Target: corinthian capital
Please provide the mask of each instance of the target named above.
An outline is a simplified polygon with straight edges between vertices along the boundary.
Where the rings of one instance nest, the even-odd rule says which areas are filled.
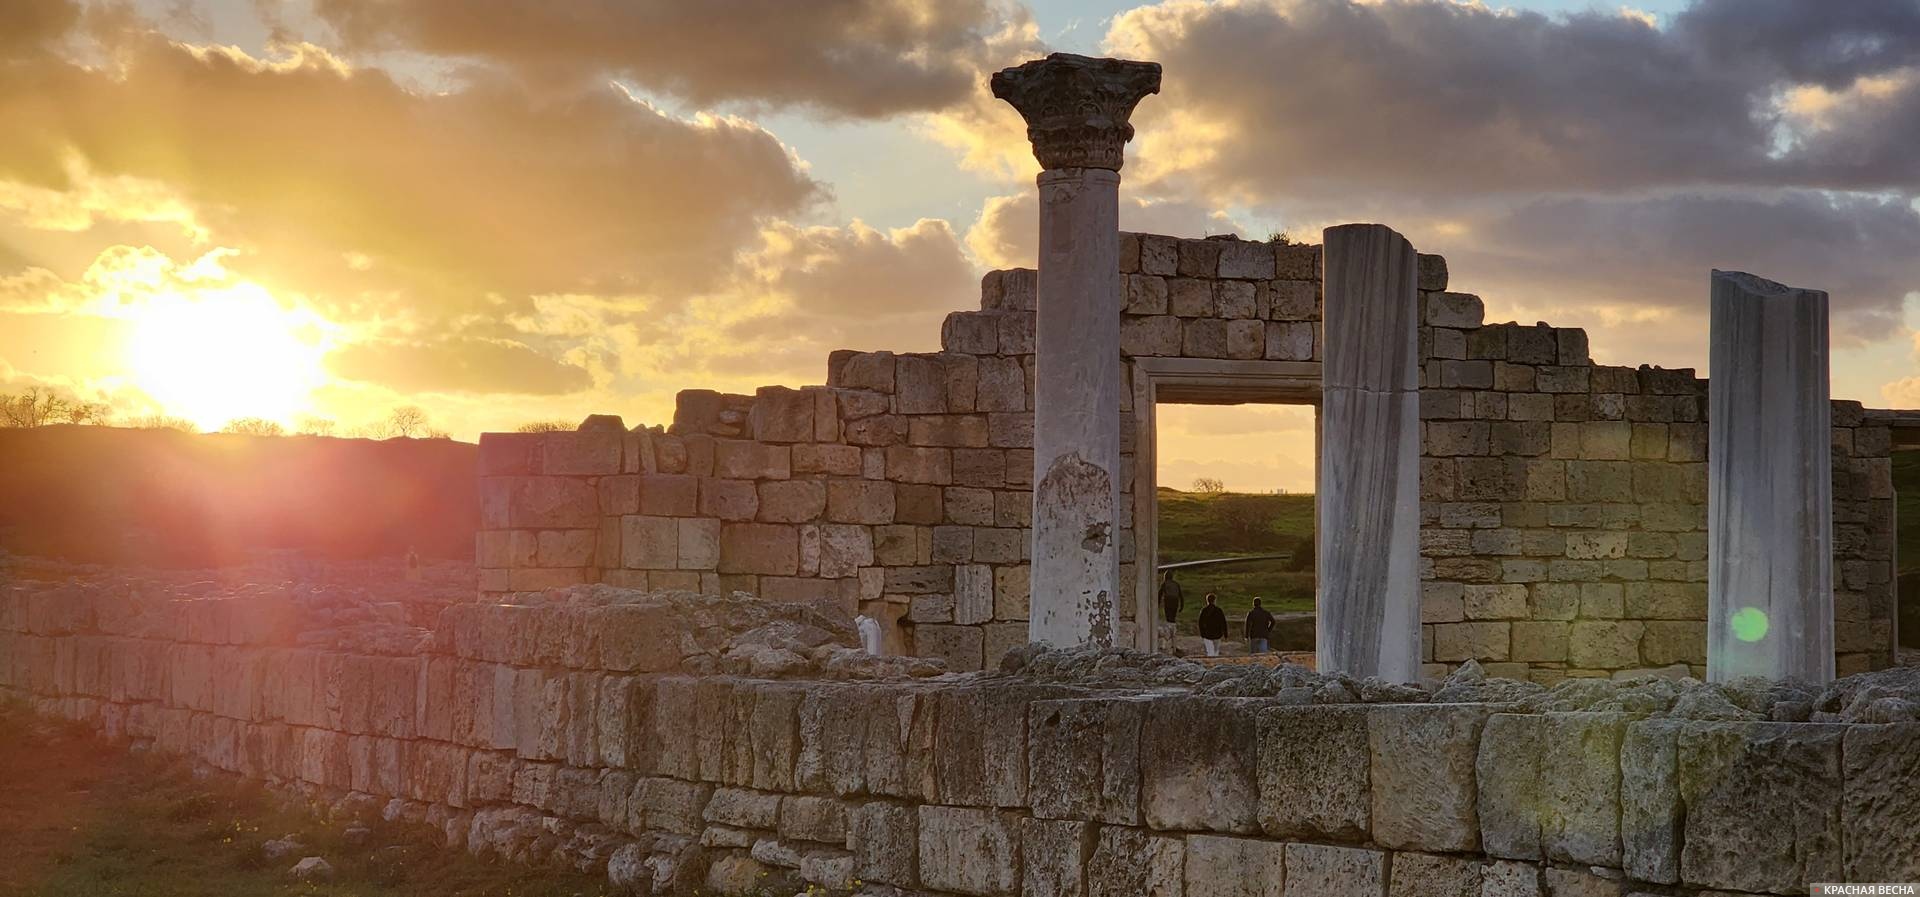
[[[1035,155],[1045,169],[1096,168],[1117,171],[1122,167],[1124,148],[1135,132],[1128,119],[1140,99],[1159,92],[1162,72],[1160,64],[1057,53],[997,72],[991,79],[992,94],[1013,106],[1025,119]]]

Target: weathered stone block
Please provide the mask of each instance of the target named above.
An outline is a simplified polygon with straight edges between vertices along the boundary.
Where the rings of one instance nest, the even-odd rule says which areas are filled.
[[[1678,882],[1683,813],[1680,801],[1677,760],[1678,740],[1685,723],[1679,720],[1646,720],[1627,725],[1623,735],[1620,754],[1621,788],[1620,824],[1623,850],[1623,870],[1638,880],[1670,884]]]
[[[1213,831],[1249,834],[1258,832],[1259,788],[1255,767],[1260,753],[1254,701],[1179,696],[1151,701],[1142,730],[1142,807],[1146,824],[1160,830]]]
[[[853,852],[854,874],[865,881],[912,887],[918,882],[916,873],[918,848],[917,832],[918,814],[915,808],[902,804],[877,801],[858,805],[848,815],[848,842]]]
[[[1087,897],[1181,897],[1184,887],[1185,844],[1182,838],[1149,834],[1143,829],[1114,826],[1100,827],[1092,860],[1087,867]]]
[[[918,811],[918,861],[921,883],[928,888],[985,897],[1008,894],[1018,886],[1017,842],[1012,817],[996,810],[942,806],[921,806]]]
[[[1362,842],[1368,836],[1370,815],[1368,709],[1361,706],[1274,707],[1260,712],[1258,719],[1259,823],[1269,837]]]
[[[1369,710],[1368,729],[1371,758],[1371,818],[1374,841],[1392,848],[1431,851],[1473,851],[1479,848],[1479,825],[1475,807],[1475,769],[1481,729],[1490,710],[1482,705],[1382,705]]]
[[[1086,892],[1086,868],[1093,845],[1093,825],[1075,821],[1023,818],[1018,826],[1022,864],[1021,897],[1082,897]]]
[[[778,821],[778,831],[783,839],[835,844],[842,844],[847,840],[848,812],[845,804],[833,798],[797,795],[788,795],[781,798]]]
[[[1289,842],[1285,847],[1286,878],[1283,893],[1287,897],[1377,897],[1384,893],[1387,883],[1387,852],[1376,850]]]
[[[1046,818],[1081,819],[1121,825],[1140,824],[1140,732],[1149,702],[1141,699],[1085,699],[1034,703],[1028,712],[1029,803],[1035,815]]]
[[[758,487],[758,519],[763,522],[776,523],[796,523],[812,521],[820,517],[827,507],[826,484],[817,480],[762,481]]]
[[[1920,804],[1920,722],[1848,727],[1843,747],[1845,767],[1841,820],[1844,833],[1844,881],[1920,882]]]
[[[1184,897],[1282,897],[1284,884],[1285,844],[1253,839],[1192,834],[1185,840]]]
[[[1482,879],[1482,862],[1470,858],[1398,851],[1391,859],[1391,876],[1387,897],[1481,897]]]
[[[1681,800],[1686,809],[1680,867],[1684,884],[1751,891],[1795,892],[1810,883],[1845,880],[1841,852],[1842,742],[1847,726],[1819,724],[1695,722],[1681,732],[1677,755]]]
[[[798,537],[796,528],[787,525],[750,523],[730,523],[722,525],[720,534],[718,571],[722,573],[741,573],[794,576],[798,568]]]

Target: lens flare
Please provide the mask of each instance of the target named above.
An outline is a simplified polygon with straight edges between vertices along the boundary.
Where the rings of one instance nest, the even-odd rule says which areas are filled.
[[[1769,628],[1769,618],[1765,612],[1756,607],[1746,607],[1735,612],[1729,622],[1732,633],[1739,640],[1749,642],[1757,642],[1765,637]]]

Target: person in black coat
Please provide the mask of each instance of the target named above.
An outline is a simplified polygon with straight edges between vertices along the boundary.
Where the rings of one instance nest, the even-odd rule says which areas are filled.
[[[1199,633],[1203,641],[1206,656],[1213,657],[1220,656],[1220,641],[1225,638],[1228,632],[1228,624],[1224,612],[1216,603],[1216,597],[1212,592],[1205,595],[1205,605],[1199,614],[1198,623]]]
[[[1262,607],[1262,598],[1256,597],[1252,599],[1252,608],[1245,621],[1245,632],[1249,645],[1249,653],[1254,654],[1263,654],[1269,651],[1269,637],[1275,625],[1275,620],[1272,614]]]

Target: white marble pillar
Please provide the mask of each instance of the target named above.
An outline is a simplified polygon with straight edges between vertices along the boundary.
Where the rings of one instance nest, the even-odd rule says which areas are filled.
[[[1323,241],[1323,392],[1318,517],[1317,661],[1321,671],[1410,683],[1419,675],[1419,393],[1417,255],[1407,239],[1383,225],[1355,224],[1326,228]]]
[[[1715,270],[1711,277],[1708,484],[1708,579],[1707,674],[1712,682],[1754,675],[1825,683],[1835,678],[1833,633],[1831,420],[1827,294],[1823,291],[1792,288],[1748,274]]]
[[[1115,645],[1119,629],[1120,434],[1120,280],[1118,272],[1118,189],[1125,144],[1134,132],[1126,120],[1140,99],[1159,90],[1160,68],[1155,64],[1057,54],[997,73],[991,81],[994,94],[1020,110],[1041,165],[1034,427],[1034,471],[1029,620],[1029,640],[1056,645]]]

